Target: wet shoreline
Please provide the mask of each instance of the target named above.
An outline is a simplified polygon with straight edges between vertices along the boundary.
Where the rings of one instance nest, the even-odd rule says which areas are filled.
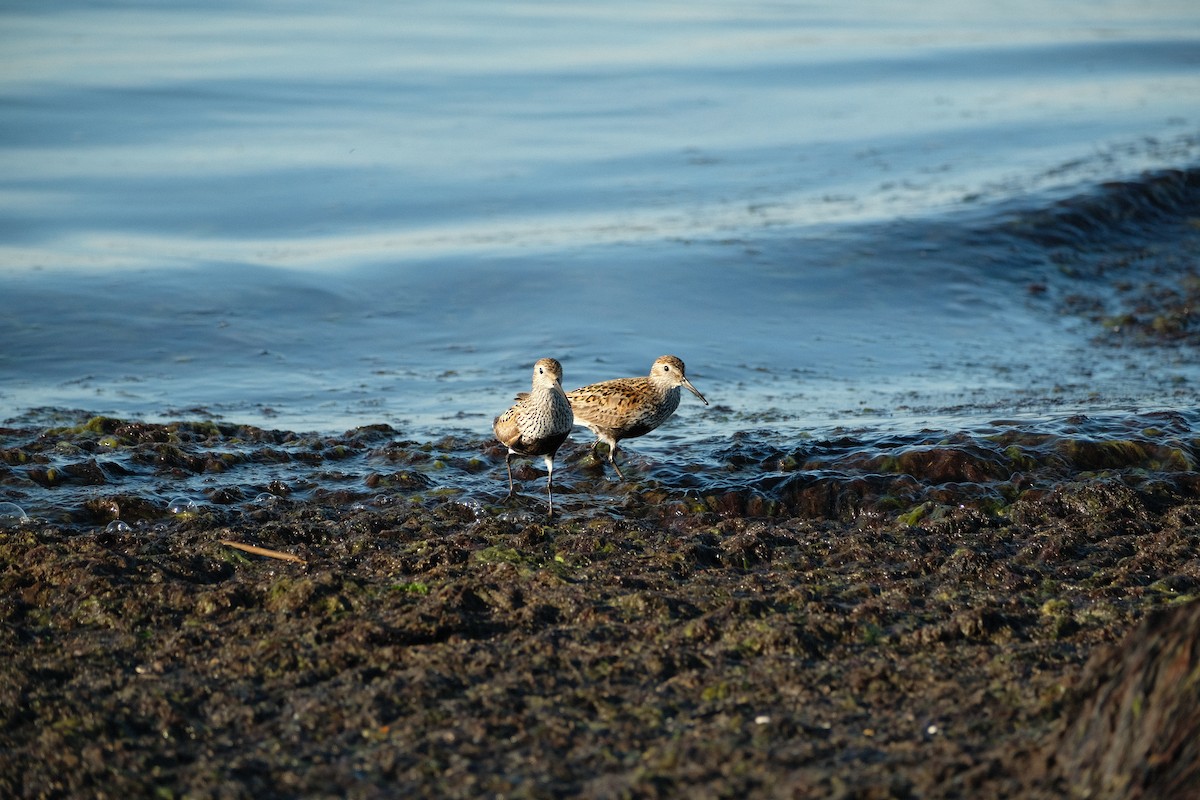
[[[630,479],[621,482],[591,448],[591,436],[578,428],[561,452],[562,474],[556,474],[566,513],[584,517],[618,507],[620,514],[656,519],[708,513],[729,516],[852,519],[863,514],[911,514],[942,499],[992,512],[1004,509],[1031,491],[1045,492],[1063,480],[1117,473],[1134,482],[1161,474],[1184,475],[1195,469],[1197,412],[1191,410],[997,421],[958,430],[901,431],[843,428],[791,440],[769,429],[736,431],[718,440],[661,443],[649,454],[630,449]],[[274,430],[214,421],[151,423],[81,415],[73,425],[40,429],[0,428],[0,463],[7,497],[33,517],[81,530],[95,524],[167,522],[181,503],[193,513],[204,511],[227,523],[265,503],[317,500],[331,494],[356,508],[407,501],[429,506],[453,502],[476,516],[539,514],[537,484],[545,475],[539,459],[514,460],[519,498],[504,504],[503,448],[493,440],[451,434],[434,441],[416,441],[383,424],[354,429],[337,436]]]
[[[37,517],[0,528],[0,610],[6,631],[0,788],[17,797],[108,791],[277,796],[328,791],[367,797],[406,792],[461,797],[487,793],[663,796],[697,792],[719,796],[1061,794],[1069,777],[1050,768],[1025,769],[1066,719],[1083,665],[1154,612],[1200,598],[1200,514],[1196,415],[1177,412],[994,425],[972,433],[909,433],[786,442],[744,433],[706,454],[713,467],[632,453],[628,484],[611,484],[580,443],[561,467],[563,519],[547,522],[536,469],[521,467],[522,495],[506,505],[502,449],[481,440],[405,441],[384,425],[323,437],[204,421],[160,425],[95,417],[53,430],[3,430],[3,487]],[[222,542],[255,545],[299,561],[243,552]]]

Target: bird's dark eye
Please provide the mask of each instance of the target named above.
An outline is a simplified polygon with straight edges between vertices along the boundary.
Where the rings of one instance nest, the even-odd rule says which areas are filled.
[[[669,365],[665,365],[664,364],[663,369],[665,372],[669,372],[670,371],[670,367]]]

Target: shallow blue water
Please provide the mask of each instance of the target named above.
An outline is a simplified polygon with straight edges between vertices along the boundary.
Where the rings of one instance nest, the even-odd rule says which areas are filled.
[[[1200,8],[1189,2],[967,3],[407,3],[400,9],[365,3],[258,3],[229,4],[6,4],[0,19],[0,419],[45,405],[156,419],[213,414],[232,421],[329,431],[382,421],[422,436],[459,428],[484,434],[542,355],[562,360],[568,387],[647,370],[657,354],[677,353],[709,400],[737,412],[714,417],[686,398],[675,422],[639,450],[715,433],[728,424],[809,430],[847,425],[955,425],[970,419],[1066,411],[1195,406],[1200,372],[1186,353],[1106,351],[1089,343],[1093,330],[1026,292],[1030,281],[1058,280],[1049,251],[1004,235],[1008,218],[1159,169],[1193,170],[1200,161]],[[1120,249],[1122,239],[1098,237],[1084,246]]]

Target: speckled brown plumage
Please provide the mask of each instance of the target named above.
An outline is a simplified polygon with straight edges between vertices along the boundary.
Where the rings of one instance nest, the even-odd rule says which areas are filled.
[[[597,443],[604,442],[609,446],[609,460],[619,477],[624,477],[615,461],[619,440],[643,435],[657,428],[674,413],[680,403],[680,386],[686,387],[706,405],[707,401],[686,377],[684,363],[676,356],[666,355],[655,360],[648,376],[614,379],[579,388],[567,394],[577,423],[589,428],[597,437]]]
[[[561,386],[562,368],[557,360],[543,357],[534,366],[531,392],[518,394],[516,403],[502,414],[494,419],[493,430],[496,437],[508,449],[506,460],[511,498],[515,492],[511,471],[511,460],[514,455],[543,456],[548,469],[547,488],[549,503],[549,515],[553,516],[553,496],[552,492],[553,460],[555,453],[568,436],[573,426],[573,416],[571,407]]]

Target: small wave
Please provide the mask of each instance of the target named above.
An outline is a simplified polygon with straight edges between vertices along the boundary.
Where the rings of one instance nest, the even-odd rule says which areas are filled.
[[[1145,237],[1148,227],[1175,221],[1195,213],[1200,206],[1200,166],[1151,172],[1136,180],[1101,183],[1092,191],[1059,201],[1047,208],[1020,212],[1005,224],[1006,230],[1043,247],[1094,247],[1099,241]]]
[[[851,519],[861,516],[886,516],[919,521],[944,509],[971,508],[982,514],[1009,515],[1024,500],[1043,497],[1065,482],[1140,492],[1150,499],[1158,486],[1193,492],[1198,460],[1195,411],[1100,417],[1077,416],[1038,422],[997,421],[974,431],[898,433],[864,431],[827,440],[791,439],[767,432],[746,433],[658,458],[629,453],[630,480],[615,482],[585,447],[574,447],[554,477],[567,515],[613,514],[630,518],[728,516]],[[376,426],[329,437],[202,421],[155,424],[96,417],[69,428],[0,429],[0,476],[22,499],[25,514],[86,530],[118,520],[138,527],[185,525],[199,516],[225,526],[286,513],[293,503],[309,503],[333,516],[357,513],[368,506],[423,507],[476,518],[519,509],[540,514],[540,492],[526,486],[517,501],[506,503],[502,453],[492,442],[449,436],[432,443],[401,439],[393,429]],[[540,480],[542,473],[523,464],[514,470],[522,484]]]

